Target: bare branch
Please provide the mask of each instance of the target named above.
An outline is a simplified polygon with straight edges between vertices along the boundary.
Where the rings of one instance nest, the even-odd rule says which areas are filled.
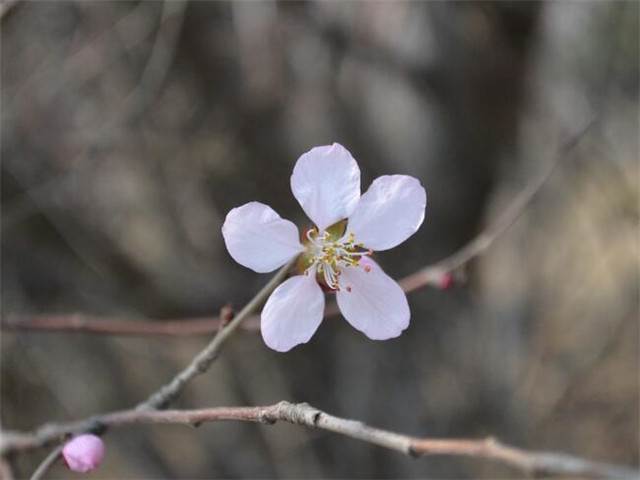
[[[209,317],[166,320],[141,320],[109,318],[80,314],[47,315],[35,316],[9,314],[2,321],[2,330],[18,330],[59,332],[135,336],[165,335],[170,336],[196,336],[214,333],[219,329],[220,323],[218,317]]]
[[[221,309],[217,333],[207,346],[181,371],[169,382],[152,394],[144,401],[138,404],[136,408],[127,412],[152,411],[160,408],[164,408],[181,393],[184,388],[194,377],[207,371],[215,360],[223,344],[241,324],[268,296],[285,277],[296,259],[294,259],[281,268],[272,278],[234,318],[227,305]],[[40,479],[57,460],[62,450],[62,446],[58,445],[41,463],[32,476],[32,480]],[[79,424],[85,423],[84,427],[72,430],[77,433],[93,431],[97,434],[102,434],[105,426],[111,424],[98,419],[98,421],[87,425],[85,421]],[[3,432],[1,445],[5,445],[7,438],[20,441],[19,438],[8,432]],[[60,434],[53,433],[53,437],[60,437]]]
[[[539,176],[535,178],[521,191],[497,220],[458,251],[434,264],[427,266],[413,274],[403,278],[399,282],[405,292],[410,292],[428,285],[438,285],[444,274],[459,269],[489,249],[501,235],[505,233],[522,215],[540,190],[550,178],[561,161],[567,157],[596,123],[596,119],[592,119],[588,124],[561,146],[553,159],[543,170]]]
[[[133,119],[138,117],[146,110],[150,103],[159,92],[168,71],[172,63],[184,20],[185,12],[188,1],[174,1],[164,0],[157,34],[149,57],[139,82],[135,89],[125,98],[123,110],[125,119]],[[176,17],[176,23],[168,28],[163,27],[171,17]]]
[[[411,456],[447,455],[492,460],[530,474],[565,475],[604,478],[638,479],[640,473],[630,468],[590,461],[574,456],[551,452],[528,451],[503,444],[493,438],[479,439],[450,439],[418,438],[372,427],[358,421],[333,416],[304,403],[300,404],[281,402],[274,405],[259,407],[226,407],[192,410],[129,410],[111,413],[67,424],[48,424],[32,433],[6,432],[0,443],[0,454],[42,447],[62,440],[67,436],[86,431],[135,424],[150,423],[198,425],[208,422],[223,421],[241,421],[270,424],[281,421],[316,429],[326,430]]]
[[[63,449],[63,445],[59,445],[50,452],[40,464],[30,478],[30,480],[39,480],[43,478],[51,467],[57,462],[61,454]]]
[[[575,148],[597,121],[593,119],[584,128],[570,138],[558,151],[554,159],[546,166],[541,174],[530,182],[511,203],[509,207],[497,220],[458,251],[443,259],[399,280],[404,291],[408,293],[429,286],[439,287],[444,276],[461,268],[490,248],[500,236],[506,232],[520,217],[550,177],[559,163]],[[158,320],[136,321],[96,317],[80,314],[31,316],[11,314],[1,319],[0,326],[3,330],[53,331],[117,335],[155,335],[188,336],[215,333],[220,327],[220,319],[214,317],[192,318],[169,320]],[[259,331],[259,319],[255,316],[251,316],[243,323],[242,330]],[[339,311],[333,302],[327,306],[325,313],[326,318],[338,315]]]
[[[186,384],[196,376],[206,372],[215,360],[224,342],[237,330],[244,320],[256,310],[266,299],[273,290],[283,281],[292,265],[297,259],[293,259],[280,269],[272,278],[226,326],[222,327],[210,342],[199,354],[194,357],[187,367],[180,372],[168,383],[163,386],[146,400],[138,405],[136,409],[150,409],[163,408],[179,395]],[[224,312],[219,320],[224,322]]]

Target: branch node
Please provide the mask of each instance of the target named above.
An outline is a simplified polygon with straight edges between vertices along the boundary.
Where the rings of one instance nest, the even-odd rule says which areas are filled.
[[[415,447],[410,443],[407,448],[407,455],[413,458],[419,458],[421,455]]]
[[[224,305],[220,310],[219,317],[220,323],[219,327],[221,329],[227,326],[233,319],[235,315],[232,305],[228,303],[228,304]]]
[[[274,425],[277,421],[277,419],[276,419],[268,413],[263,413],[259,418],[259,422],[263,424],[270,425]]]
[[[107,430],[108,429],[107,425],[98,418],[92,418],[94,419],[90,419],[90,425],[87,431],[96,435],[99,436],[103,435]]]
[[[277,416],[291,423],[301,425],[315,427],[319,418],[321,412],[307,403],[292,404],[288,402],[284,401],[277,403],[276,408]]]
[[[318,410],[317,410],[313,416],[313,425],[316,426],[317,426],[322,415],[322,412]]]
[[[276,423],[278,418],[278,414],[281,404],[288,402],[281,402],[273,407],[262,409],[258,417],[258,422],[269,425],[272,425]]]

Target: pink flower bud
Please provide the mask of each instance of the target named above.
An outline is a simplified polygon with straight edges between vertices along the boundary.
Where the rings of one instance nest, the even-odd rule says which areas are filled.
[[[62,454],[67,465],[72,471],[84,473],[88,472],[98,467],[104,458],[105,450],[104,444],[101,438],[92,434],[84,434],[75,437],[65,444]]]
[[[452,287],[454,283],[454,279],[452,273],[448,272],[446,272],[440,277],[439,281],[439,285],[438,285],[440,289],[444,290],[448,289]]]

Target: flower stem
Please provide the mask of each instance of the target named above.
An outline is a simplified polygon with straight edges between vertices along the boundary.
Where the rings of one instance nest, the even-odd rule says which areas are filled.
[[[294,258],[281,268],[271,279],[244,307],[229,323],[216,334],[210,342],[190,363],[187,367],[180,372],[168,383],[163,386],[144,401],[137,405],[136,409],[140,410],[164,408],[179,395],[188,382],[198,375],[206,372],[215,360],[224,342],[236,331],[243,321],[255,311],[267,298],[270,294],[285,278],[292,265],[296,262],[297,258]]]
[[[47,455],[30,478],[30,480],[38,480],[42,479],[49,469],[57,462],[61,455],[63,447],[63,445],[59,445]]]

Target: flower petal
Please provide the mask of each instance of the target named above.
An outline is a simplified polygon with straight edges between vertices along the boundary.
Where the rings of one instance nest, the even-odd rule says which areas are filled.
[[[341,289],[337,292],[337,302],[342,314],[351,325],[371,339],[376,340],[385,340],[399,336],[409,325],[410,312],[406,296],[399,285],[391,278],[372,260],[368,258],[363,258],[359,266],[342,269],[340,280]]]
[[[315,147],[301,156],[295,165],[291,179],[292,192],[309,218],[322,230],[347,217],[352,213],[360,197],[360,171],[357,163],[348,150],[338,143],[332,145]]]
[[[315,332],[323,319],[325,301],[323,292],[315,279],[314,275],[299,275],[290,278],[277,287],[266,302],[261,314],[261,333],[266,344],[275,351],[285,352],[299,344],[308,342]]]
[[[268,206],[258,202],[251,202],[233,209],[229,212],[222,227],[222,232],[227,249],[236,262],[259,273],[271,272],[283,265],[302,251],[304,247],[300,244],[298,229],[293,223],[280,217],[275,211]]]
[[[426,204],[426,191],[417,179],[404,175],[393,175],[391,176],[382,176],[376,179],[362,196],[353,214],[349,217],[346,234],[353,233],[357,242],[362,243],[368,248],[378,251],[386,250],[396,246],[404,241],[417,231],[424,219]]]

